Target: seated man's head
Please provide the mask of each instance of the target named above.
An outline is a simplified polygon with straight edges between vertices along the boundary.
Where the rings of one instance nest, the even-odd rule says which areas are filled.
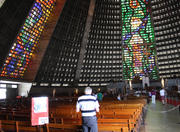
[[[91,94],[92,93],[92,89],[90,87],[86,87],[84,91],[85,94]]]

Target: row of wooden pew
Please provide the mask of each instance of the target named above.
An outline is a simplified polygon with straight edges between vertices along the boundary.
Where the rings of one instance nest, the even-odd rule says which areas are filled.
[[[60,132],[66,131],[64,132],[72,131],[76,132],[78,131],[82,131],[81,127],[82,123],[81,118],[81,113],[76,113],[75,110],[75,103],[64,103],[59,102],[59,103],[54,104],[54,106],[50,106],[50,112],[49,121],[50,123],[40,127],[39,126],[33,127],[35,126],[31,126],[30,117],[30,113],[26,113],[30,110],[23,110],[18,112],[14,112],[12,116],[21,116],[25,115],[24,117],[25,119],[29,119],[28,121],[24,120],[16,120],[19,118],[11,118],[11,120],[8,119],[4,120],[0,120],[0,130],[3,131],[14,131],[21,132],[19,131],[30,132],[41,132],[39,131],[46,132],[56,132],[56,131]],[[136,99],[124,101],[118,101],[112,100],[104,101],[100,103],[100,111],[97,115],[98,121],[97,119],[98,125],[98,131],[102,131],[133,132],[138,132],[140,127],[143,120],[143,108],[146,104],[146,100],[136,98]],[[2,114],[3,115],[1,111],[0,113],[0,118]]]

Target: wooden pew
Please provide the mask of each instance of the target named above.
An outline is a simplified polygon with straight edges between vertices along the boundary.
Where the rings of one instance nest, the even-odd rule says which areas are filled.
[[[36,132],[37,131],[37,127],[35,127],[31,126],[30,122],[28,121],[20,121],[6,120],[2,120],[0,121],[1,125],[0,124],[1,128],[0,129],[2,129],[4,131],[17,131],[15,132],[23,131],[32,132]]]
[[[120,131],[127,132],[131,130],[135,130],[136,131],[139,126],[140,126],[138,122],[141,117],[142,111],[143,105],[144,107],[145,102],[140,100],[132,100],[128,101],[113,101],[115,102],[110,101],[105,102],[101,102],[100,107],[100,113],[97,113],[99,131]],[[48,131],[55,131],[57,128],[57,132],[59,130],[66,130],[75,131],[81,129],[81,113],[76,113],[75,110],[75,103],[66,103],[52,107],[50,107],[50,124],[46,125],[47,132]],[[16,110],[11,110],[14,111],[6,114],[9,115],[7,119],[11,116],[13,116],[14,117],[10,119],[14,119],[16,121],[9,121],[9,119],[6,123],[5,121],[1,121],[0,126],[0,128],[8,127],[7,129],[11,128],[15,130],[23,130],[28,132],[29,131],[36,131],[38,127],[33,127],[27,122],[20,122],[18,117],[22,117],[27,114],[27,109],[25,112],[24,110],[20,111]],[[127,120],[130,120],[131,123],[128,123]],[[1,114],[3,115],[3,113],[0,113]]]
[[[99,132],[102,131],[115,131],[124,132],[128,132],[132,130],[134,130],[134,122],[133,122],[129,119],[99,119],[97,120],[98,124],[98,130]],[[48,128],[50,132],[52,128],[53,129],[62,130],[68,129],[66,130],[77,130],[81,129],[82,123],[83,122],[79,119],[61,119],[64,120],[60,123],[51,123],[47,124],[47,128]]]

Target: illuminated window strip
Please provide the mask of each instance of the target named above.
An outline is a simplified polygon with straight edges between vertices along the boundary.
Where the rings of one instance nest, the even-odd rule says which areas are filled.
[[[24,24],[21,28],[19,33],[7,57],[4,65],[3,66],[2,71],[0,75],[1,76],[9,77],[14,78],[22,78],[27,67],[29,63],[33,53],[37,45],[42,31],[43,31],[45,23],[46,23],[49,16],[54,6],[55,0],[36,0],[29,13],[29,14],[26,19]]]
[[[1,8],[5,1],[6,0],[0,0],[0,8]]]

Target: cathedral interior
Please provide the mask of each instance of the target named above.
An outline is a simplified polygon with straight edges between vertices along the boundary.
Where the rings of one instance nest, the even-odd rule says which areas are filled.
[[[180,77],[180,28],[179,30],[180,19],[178,14],[180,13],[178,0],[87,0],[50,0],[46,1],[22,0],[15,1],[11,0],[3,0],[1,5],[0,12],[1,23],[0,34],[0,78],[3,86],[8,81],[31,83],[32,91],[39,89],[59,89],[78,88],[80,89],[84,87],[89,86],[96,88],[106,88],[111,85],[118,87],[126,86],[128,89],[130,82],[132,85],[132,89],[138,87],[142,88],[141,84],[144,77],[148,77],[151,86],[161,86],[161,80],[164,79],[167,86],[172,87],[173,82],[180,82],[176,80]],[[10,82],[7,87],[12,87]]]
[[[57,96],[70,96],[74,93],[82,93],[84,88],[88,86],[92,88],[94,92],[108,92],[106,91],[128,93],[154,89],[159,90],[163,88],[167,90],[169,94],[169,98],[174,98],[180,105],[180,25],[180,0],[0,0],[0,95],[0,99],[13,99],[19,96],[25,97],[40,96],[53,96],[55,91]]]

